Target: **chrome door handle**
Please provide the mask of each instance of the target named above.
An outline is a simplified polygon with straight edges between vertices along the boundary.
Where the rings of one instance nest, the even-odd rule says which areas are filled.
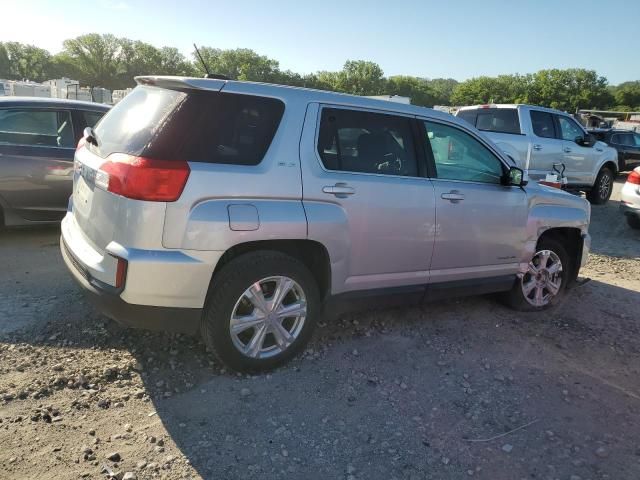
[[[570,147],[564,147],[563,150],[565,153],[569,153],[573,151],[572,150]]]
[[[534,144],[533,147],[533,149],[537,151],[542,150],[542,146],[539,144]]]
[[[451,201],[453,203],[457,203],[465,199],[465,196],[457,191],[454,190],[447,193],[445,193],[441,194],[441,198],[447,200]]]
[[[324,186],[321,190],[325,193],[332,194],[338,197],[345,197],[351,195],[355,193],[355,189],[349,186],[345,183],[337,183],[332,186]]]

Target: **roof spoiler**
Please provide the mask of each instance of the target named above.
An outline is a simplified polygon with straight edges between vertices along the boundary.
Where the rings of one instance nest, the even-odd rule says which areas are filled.
[[[186,89],[205,90],[220,91],[226,84],[228,80],[217,78],[216,79],[208,78],[176,77],[178,76],[136,76],[134,78],[138,85],[147,85],[170,89]]]

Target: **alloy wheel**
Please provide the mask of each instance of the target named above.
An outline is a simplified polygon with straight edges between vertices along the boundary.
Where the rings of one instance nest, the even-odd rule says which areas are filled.
[[[563,268],[562,263],[558,255],[550,250],[541,250],[535,254],[529,265],[527,272],[522,276],[521,283],[522,292],[527,302],[535,307],[543,307],[549,304],[554,297],[559,293],[562,284],[563,276]]]
[[[289,277],[283,276],[273,276],[259,280],[246,289],[237,301],[230,317],[229,329],[233,344],[242,354],[248,357],[258,359],[268,358],[283,352],[292,345],[302,331],[307,314],[307,306],[305,293],[299,284]]]
[[[609,174],[605,173],[601,178],[600,182],[598,186],[598,191],[600,198],[605,199],[609,197],[612,186],[612,178]]]

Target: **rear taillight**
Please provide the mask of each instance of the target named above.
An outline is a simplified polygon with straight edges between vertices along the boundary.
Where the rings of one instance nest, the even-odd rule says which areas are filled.
[[[127,272],[128,262],[126,259],[121,258],[114,255],[110,255],[117,260],[116,272],[115,287],[118,289],[122,289],[125,284]]]
[[[95,182],[98,187],[118,195],[137,200],[171,202],[179,198],[184,188],[190,173],[190,169],[187,161],[177,161],[157,160],[117,153],[110,155],[97,171]]]
[[[633,184],[640,185],[640,172],[639,172],[635,170],[631,172],[627,178],[627,182]]]

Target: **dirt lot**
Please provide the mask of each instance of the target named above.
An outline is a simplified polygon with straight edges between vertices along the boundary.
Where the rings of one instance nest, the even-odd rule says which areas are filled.
[[[12,231],[0,233],[0,479],[89,478],[197,478],[490,479],[640,479],[640,233],[630,230],[619,213],[616,193],[608,206],[592,208],[593,256],[582,274],[593,280],[571,291],[563,305],[546,314],[517,314],[482,296],[421,307],[349,315],[321,327],[303,357],[272,374],[254,377],[241,376],[221,370],[197,339],[121,329],[92,310],[72,283],[59,257],[57,229]]]

